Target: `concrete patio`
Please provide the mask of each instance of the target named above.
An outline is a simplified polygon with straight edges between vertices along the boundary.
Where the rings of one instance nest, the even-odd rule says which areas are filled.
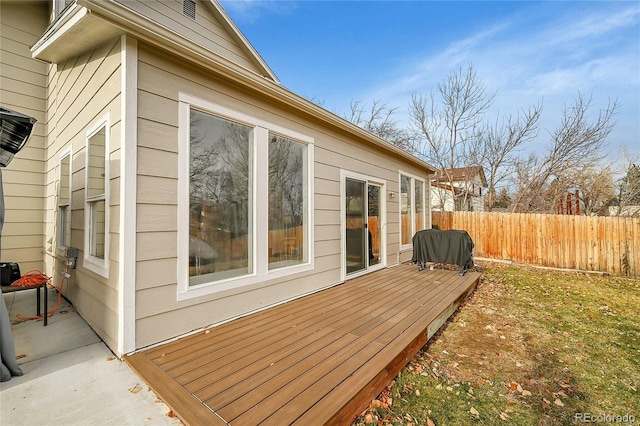
[[[36,313],[36,289],[3,295],[10,316],[17,358],[24,375],[0,384],[0,424],[7,426],[30,425],[176,425],[182,424],[177,418],[168,416],[170,410],[127,365],[114,355],[65,299],[54,315],[48,319],[48,325],[44,328],[42,320],[18,321],[16,315],[32,316]],[[49,289],[49,309],[57,303],[58,298],[55,290]]]

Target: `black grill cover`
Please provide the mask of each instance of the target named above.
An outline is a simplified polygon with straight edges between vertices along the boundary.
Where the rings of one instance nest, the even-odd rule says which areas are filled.
[[[474,266],[473,261],[473,253],[474,244],[468,233],[463,230],[445,230],[427,229],[429,230],[418,231],[413,237],[413,262],[420,264],[427,262],[441,263],[446,264],[455,264],[466,270]]]

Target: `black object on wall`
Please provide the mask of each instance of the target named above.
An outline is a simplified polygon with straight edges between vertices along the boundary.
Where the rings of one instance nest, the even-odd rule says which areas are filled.
[[[0,167],[6,167],[11,161],[14,155],[20,151],[26,144],[32,133],[37,119],[0,106]]]
[[[17,153],[25,146],[33,132],[37,119],[18,112],[0,106],[0,252],[1,250],[1,236],[4,223],[5,213],[4,195],[2,181],[2,171],[1,167],[6,167]]]

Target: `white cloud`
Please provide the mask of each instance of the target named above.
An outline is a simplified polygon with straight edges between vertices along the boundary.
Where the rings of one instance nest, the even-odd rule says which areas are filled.
[[[552,129],[559,124],[558,119],[564,104],[571,104],[578,91],[585,96],[593,96],[594,104],[593,113],[605,107],[610,99],[619,99],[620,108],[616,117],[617,125],[609,140],[615,143],[626,142],[631,149],[640,150],[638,123],[640,112],[640,41],[639,32],[640,8],[636,5],[615,10],[608,7],[589,8],[578,12],[574,3],[570,10],[541,24],[531,26],[527,15],[522,14],[461,39],[419,60],[408,70],[405,66],[395,79],[373,89],[359,99],[382,99],[392,106],[398,106],[399,120],[407,121],[406,108],[413,92],[426,92],[437,89],[437,85],[453,69],[473,63],[479,76],[487,85],[487,92],[498,91],[493,110],[495,114],[515,113],[542,100],[544,105],[540,136],[546,139],[547,133],[542,129]]]

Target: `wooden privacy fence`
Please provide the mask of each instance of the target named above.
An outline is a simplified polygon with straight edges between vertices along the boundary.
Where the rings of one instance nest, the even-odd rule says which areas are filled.
[[[530,214],[467,212],[432,212],[432,224],[437,225],[442,229],[455,229],[466,230],[475,242],[474,256],[490,258],[511,260],[516,262],[570,269],[605,272],[616,274],[640,277],[640,218]]]

